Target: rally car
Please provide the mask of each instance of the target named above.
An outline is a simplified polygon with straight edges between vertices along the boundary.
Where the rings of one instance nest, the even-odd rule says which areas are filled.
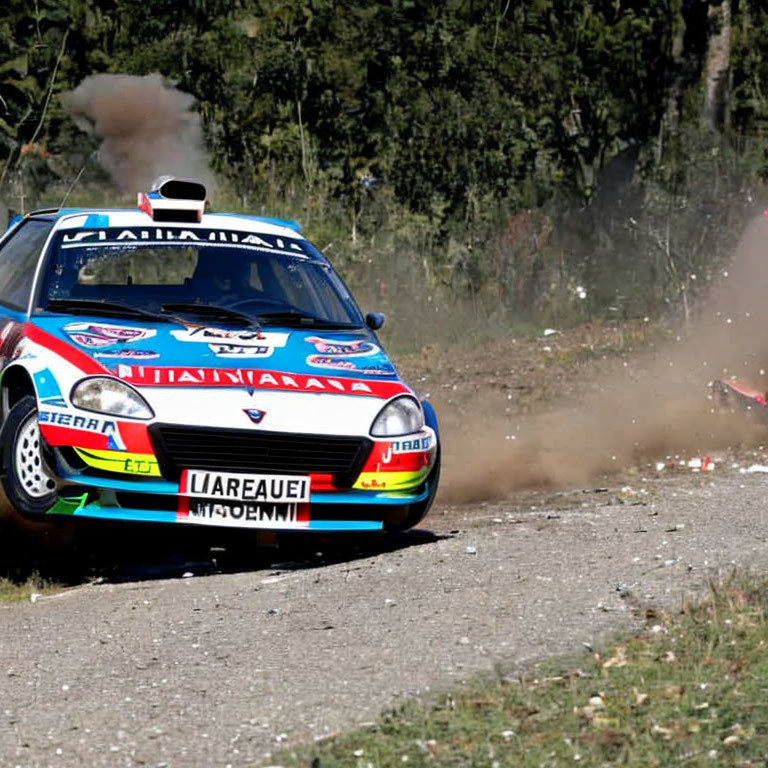
[[[441,467],[436,413],[401,380],[375,334],[385,320],[378,312],[363,316],[338,274],[293,222],[241,215],[205,213],[206,188],[197,181],[165,177],[139,197],[137,210],[42,210],[15,222],[0,241],[0,398],[2,425],[2,486],[12,507],[23,517],[39,520],[62,515],[115,520],[281,530],[328,531],[400,530],[414,526],[425,516],[435,496]]]

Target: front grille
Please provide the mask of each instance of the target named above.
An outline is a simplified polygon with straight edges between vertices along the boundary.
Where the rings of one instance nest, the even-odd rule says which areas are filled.
[[[183,469],[195,469],[249,473],[298,474],[319,473],[333,475],[337,487],[349,487],[354,483],[372,448],[372,442],[365,438],[282,433],[156,424],[150,427],[149,432],[162,474],[168,479],[178,480]]]

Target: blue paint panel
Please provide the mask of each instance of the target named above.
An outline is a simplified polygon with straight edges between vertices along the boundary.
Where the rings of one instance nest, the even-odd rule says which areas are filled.
[[[14,310],[0,305],[0,320],[5,319],[13,321],[13,322],[22,323],[26,321],[27,317],[25,312]]]
[[[406,492],[386,492],[374,493],[362,490],[351,490],[343,492],[315,492],[310,495],[310,504],[368,504],[397,505],[414,503],[426,499],[428,495],[428,484],[425,484],[423,492],[418,494],[410,494]]]
[[[434,408],[430,402],[426,400],[421,400],[424,412],[426,425],[432,428],[434,431],[439,443],[439,429],[437,417]]]
[[[157,523],[176,523],[176,511],[146,510],[127,508],[101,506],[94,504],[77,509],[71,516],[99,519]]]
[[[72,514],[65,515],[69,517],[73,516],[100,519],[133,522],[164,523],[178,523],[185,524],[184,520],[177,520],[175,511],[158,511],[104,506],[93,504],[79,508]],[[383,527],[382,523],[377,521],[310,521],[308,528],[287,528],[283,530],[298,531],[380,531]],[[276,530],[270,528],[261,530]],[[249,530],[258,530],[253,527]],[[209,526],[213,528],[218,526]]]
[[[314,531],[379,531],[383,530],[383,523],[376,521],[333,521],[319,520],[317,521],[311,521],[307,530]]]
[[[37,393],[40,400],[46,400],[56,398],[61,399],[61,392],[55,378],[48,368],[33,374],[34,382]]]
[[[86,219],[83,225],[84,228],[105,228],[109,226],[109,216],[102,214],[89,214]]]
[[[10,231],[14,227],[20,222],[22,221],[24,217],[20,215],[15,215],[17,216],[12,217],[9,223],[6,231]]]

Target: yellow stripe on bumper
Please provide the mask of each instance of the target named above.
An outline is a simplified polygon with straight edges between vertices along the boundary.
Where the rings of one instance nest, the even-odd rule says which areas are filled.
[[[365,472],[361,473],[353,487],[355,489],[389,491],[414,489],[424,482],[429,472],[429,466],[422,469],[415,471],[389,472]]]
[[[78,456],[90,466],[102,470],[121,473],[160,477],[161,475],[156,458],[153,454],[140,454],[121,451],[74,448]]]

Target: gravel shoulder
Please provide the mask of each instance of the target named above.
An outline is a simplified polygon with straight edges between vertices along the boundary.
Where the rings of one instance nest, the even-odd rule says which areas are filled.
[[[585,651],[610,633],[645,622],[647,606],[675,610],[688,595],[702,592],[713,576],[726,576],[736,567],[764,570],[768,564],[767,474],[743,474],[738,468],[763,461],[757,454],[720,457],[714,473],[697,473],[675,460],[668,469],[608,481],[604,487],[518,494],[502,502],[437,507],[425,523],[434,533],[414,532],[389,551],[370,543],[361,551],[333,551],[333,557],[298,558],[288,549],[283,563],[256,554],[235,573],[216,573],[190,567],[191,578],[148,578],[141,570],[125,581],[85,584],[30,603],[0,605],[2,632],[0,647],[0,764],[27,766],[249,766],[276,749],[375,719],[381,711],[411,696],[428,696],[478,673],[505,673],[552,655]]]

